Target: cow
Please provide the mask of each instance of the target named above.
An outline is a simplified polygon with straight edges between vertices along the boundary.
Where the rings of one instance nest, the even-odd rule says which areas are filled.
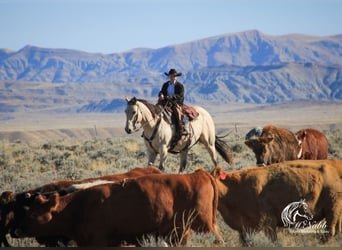
[[[321,132],[315,129],[309,128],[304,128],[306,129],[302,129],[295,133],[298,141],[299,141],[300,150],[298,155],[298,159],[307,159],[316,160],[327,159],[328,157],[328,141],[325,135]]]
[[[5,236],[10,231],[13,226],[14,217],[13,216],[13,211],[17,204],[25,201],[25,197],[40,193],[47,197],[57,191],[60,195],[64,195],[68,193],[100,184],[111,182],[117,182],[131,178],[136,178],[140,176],[152,174],[161,174],[161,171],[157,168],[153,166],[148,166],[150,167],[135,168],[124,173],[120,173],[74,181],[70,180],[62,180],[53,182],[21,193],[16,194],[10,191],[3,192],[0,197],[0,246],[2,243],[6,246],[10,246],[9,245]],[[37,238],[38,243],[48,246],[54,246],[62,244],[66,244],[69,240],[61,240],[57,237],[53,239]]]
[[[118,183],[104,184],[80,190],[61,196],[56,192],[48,197],[39,194],[28,197],[29,201],[25,201],[26,213],[18,216],[19,220],[16,225],[13,237],[40,237],[63,236],[76,242],[77,246],[120,246],[124,241],[128,244],[140,245],[143,237],[149,234],[164,238],[171,245],[185,245],[192,230],[198,232],[213,232],[219,242],[223,242],[216,220],[218,201],[217,187],[214,179],[209,173],[202,169],[198,169],[192,174],[153,174],[126,180]],[[24,210],[18,208],[16,213]]]
[[[262,132],[255,133],[260,135],[261,136],[249,138],[246,136],[245,144],[251,149],[252,149],[256,157],[257,162],[255,163],[258,165],[267,165],[284,161],[292,160],[296,160],[299,152],[298,142],[295,135],[287,129],[278,127],[271,125],[267,125],[262,128]],[[254,131],[259,131],[260,129],[253,128],[247,135]]]
[[[264,231],[267,236],[273,241],[277,240],[276,228],[285,226],[282,221],[286,219],[283,212],[288,205],[294,202],[303,203],[304,200],[307,205],[302,206],[303,210],[301,213],[310,219],[309,223],[318,222],[325,219],[328,233],[324,233],[322,238],[323,242],[328,240],[338,232],[341,233],[342,199],[342,160],[330,159],[328,160],[301,160],[287,161],[262,167],[252,167],[226,173],[220,166],[216,167],[212,172],[218,186],[219,192],[219,203],[218,208],[225,222],[233,229],[238,231],[242,245],[248,246],[247,236],[248,232]]]

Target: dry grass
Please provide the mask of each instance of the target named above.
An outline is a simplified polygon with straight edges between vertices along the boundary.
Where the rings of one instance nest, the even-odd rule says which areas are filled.
[[[113,173],[124,172],[135,167],[146,165],[147,159],[145,145],[140,137],[115,137],[109,138],[86,140],[54,140],[43,142],[36,142],[28,143],[18,140],[14,142],[0,141],[0,191],[9,190],[19,192],[33,188],[55,180],[66,179],[81,179]],[[261,233],[250,232],[251,245],[260,247],[267,246],[320,246],[318,235],[292,235],[285,230],[279,230],[279,238],[276,243],[272,243]],[[235,163],[232,167],[222,161],[222,157],[220,162],[226,170],[238,169],[255,164],[255,158],[253,153],[244,143],[244,132],[233,132],[225,139],[233,151]],[[191,172],[200,165],[210,171],[213,166],[209,155],[203,146],[197,144],[189,153],[187,172]],[[342,159],[342,131],[338,129],[324,130],[330,144],[329,157]],[[219,222],[225,242],[225,246],[229,247],[240,246],[238,234],[227,226],[219,215]],[[212,247],[215,239],[214,234],[193,234],[187,246]],[[169,155],[166,169],[167,173],[178,173],[179,156]],[[37,246],[36,242],[31,239],[13,240],[13,244],[19,246]],[[342,246],[341,235],[324,246]],[[153,244],[163,246],[163,239],[156,239]]]

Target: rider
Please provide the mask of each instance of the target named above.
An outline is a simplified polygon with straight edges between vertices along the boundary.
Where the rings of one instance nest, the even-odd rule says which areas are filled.
[[[175,69],[171,68],[168,73],[163,73],[169,77],[169,81],[163,83],[161,90],[158,95],[159,99],[158,100],[158,104],[164,106],[170,102],[172,109],[172,120],[175,125],[176,133],[173,145],[181,139],[182,136],[187,134],[182,121],[182,108],[184,100],[184,88],[183,84],[177,81],[177,77],[182,75],[182,73],[178,73]]]

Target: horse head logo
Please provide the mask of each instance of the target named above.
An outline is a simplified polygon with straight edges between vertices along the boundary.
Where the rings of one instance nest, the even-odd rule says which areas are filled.
[[[297,202],[293,202],[286,206],[283,210],[281,214],[281,218],[283,223],[285,227],[290,227],[301,221],[306,220],[310,220],[314,217],[304,199],[303,199]]]

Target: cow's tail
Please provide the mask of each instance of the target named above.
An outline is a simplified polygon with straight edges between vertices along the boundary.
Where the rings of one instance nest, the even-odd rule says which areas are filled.
[[[233,164],[233,157],[232,152],[229,146],[222,140],[217,136],[215,138],[215,147],[218,152],[227,163],[232,164]]]
[[[213,232],[215,235],[217,239],[216,240],[221,243],[224,243],[223,237],[222,237],[219,226],[217,222],[217,213],[219,201],[219,192],[218,187],[216,183],[215,179],[211,174],[207,173],[205,174],[207,174],[209,178],[214,191],[213,204],[212,218]]]

